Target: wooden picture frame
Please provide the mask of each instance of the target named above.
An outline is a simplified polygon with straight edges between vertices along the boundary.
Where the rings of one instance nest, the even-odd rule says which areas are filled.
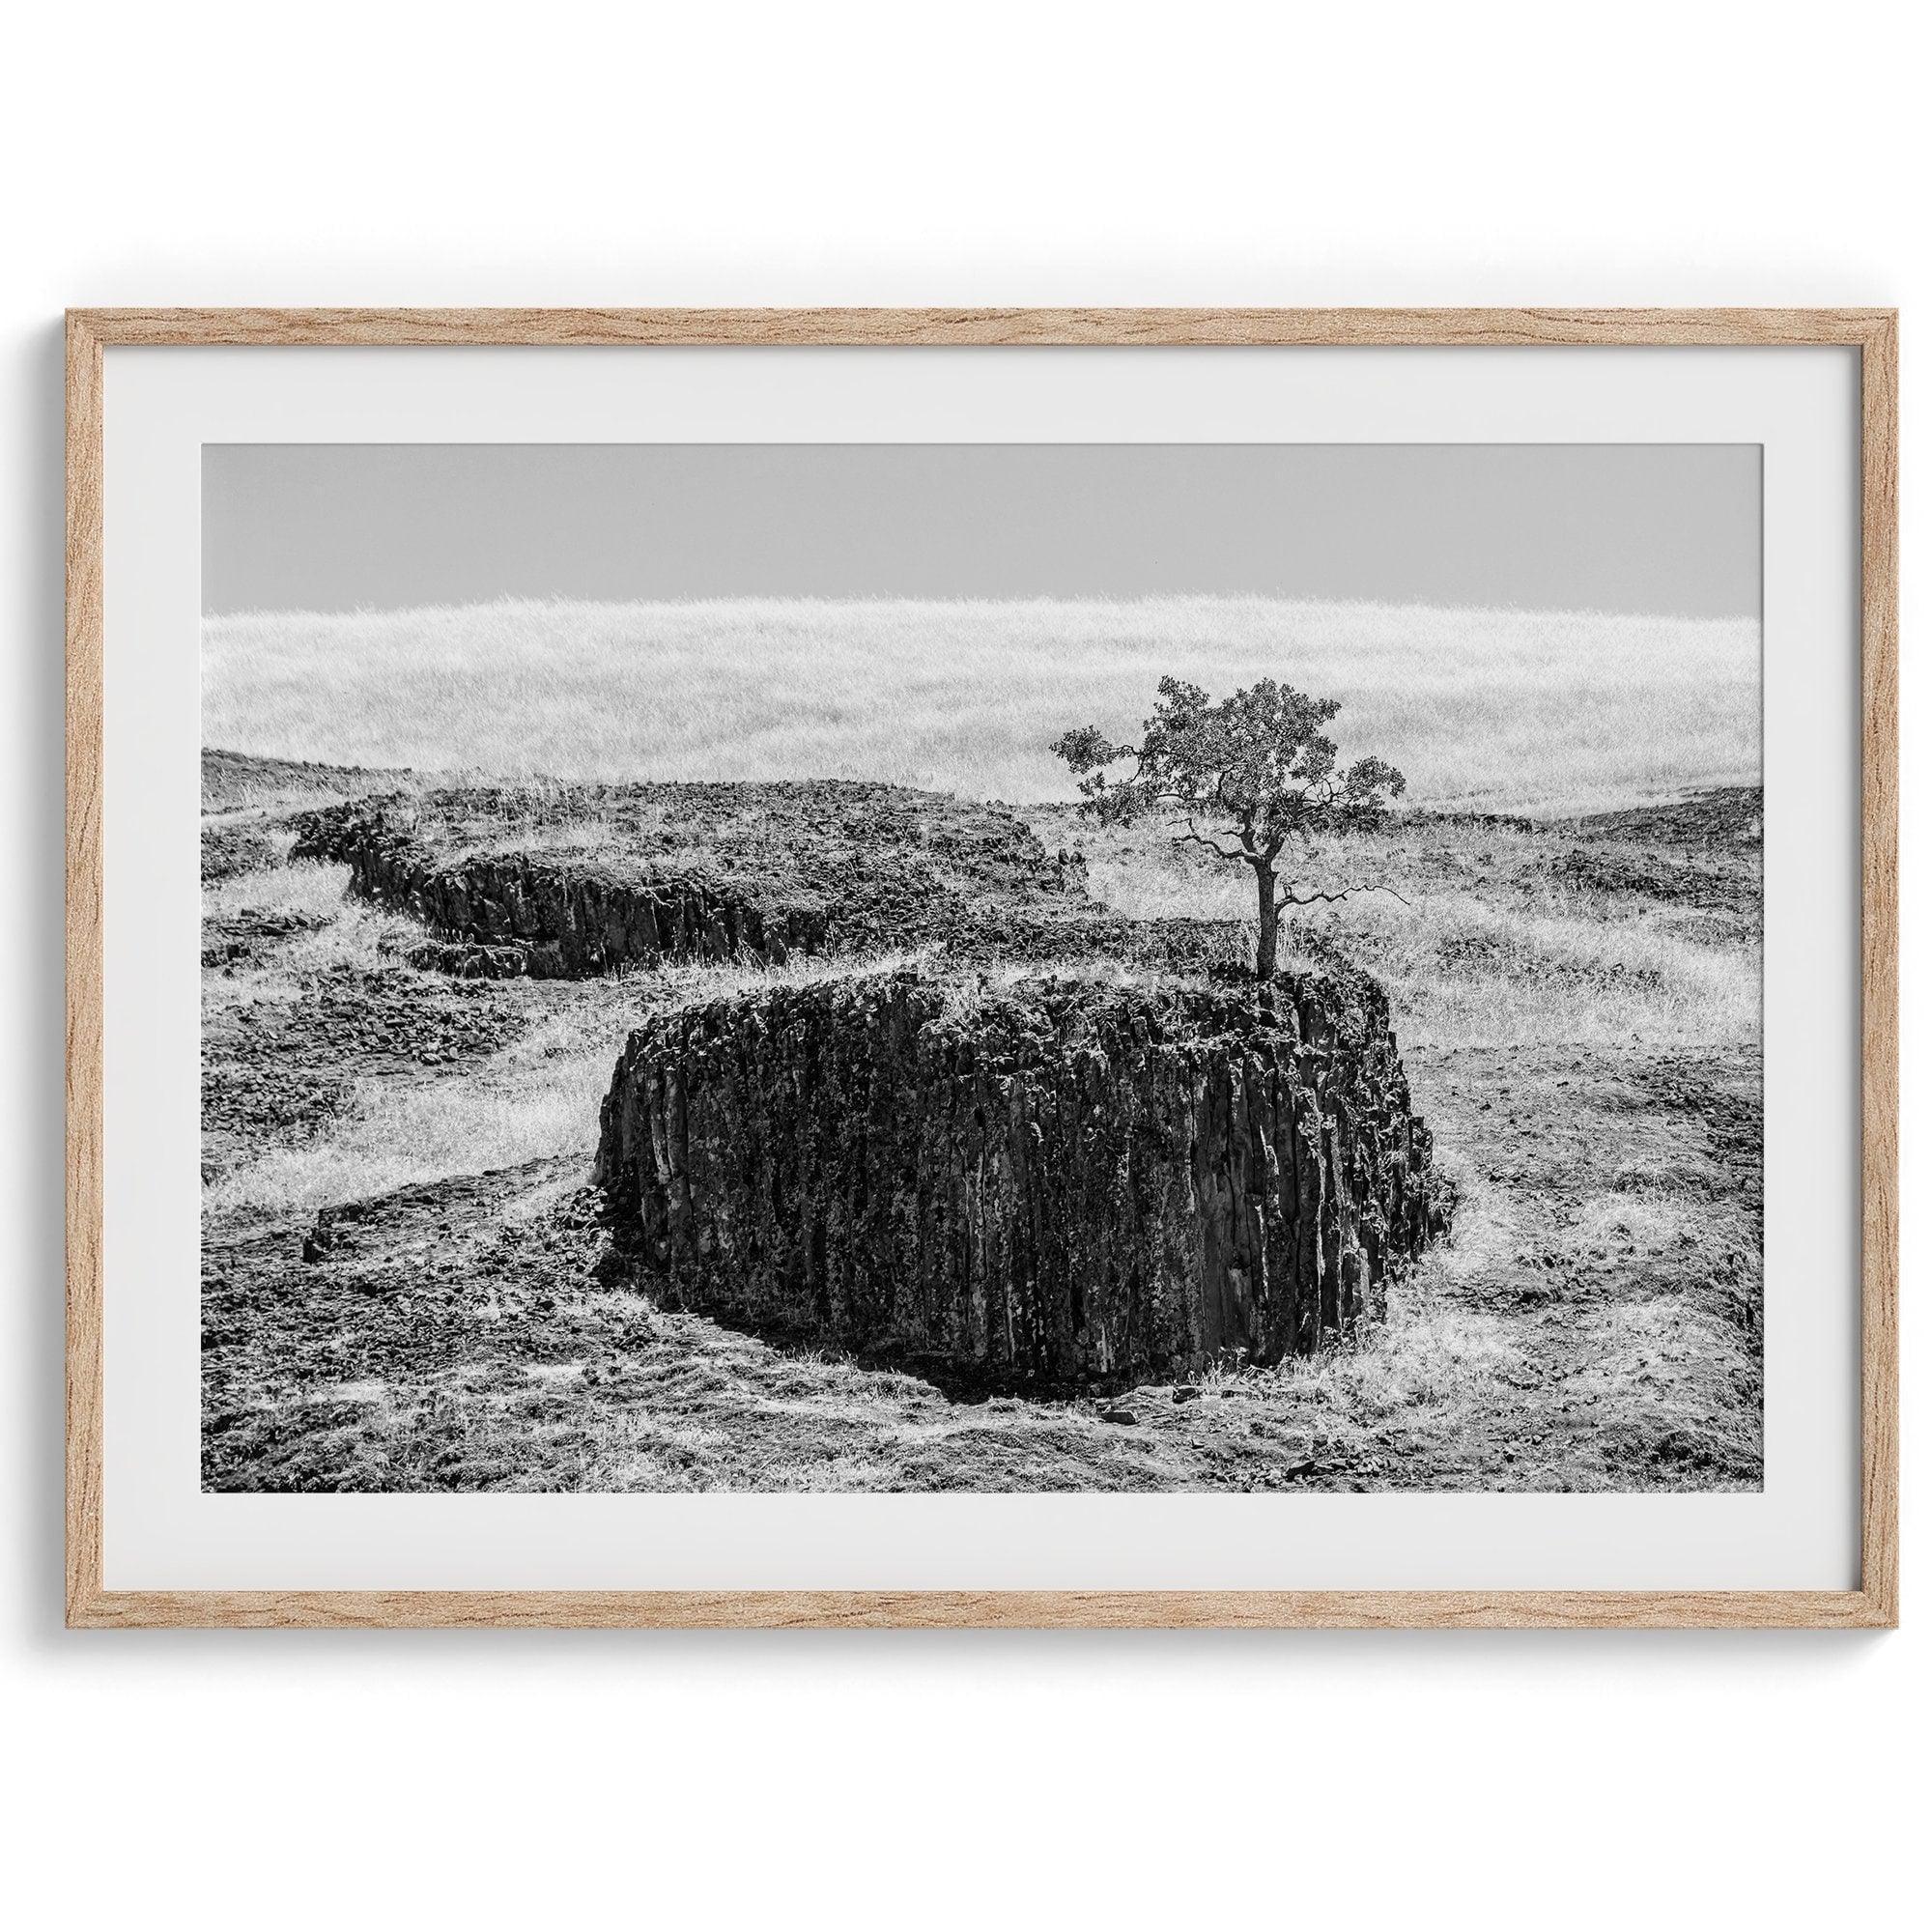
[[[68,314],[67,381],[67,1622],[83,1627],[1881,1627],[1898,1622],[1897,318],[1886,309],[78,309]],[[448,346],[452,345],[1835,346],[1857,350],[1862,369],[1862,1351],[1861,1580],[1849,1591],[152,1591],[108,1589],[103,1582],[102,1073],[103,353],[110,348],[165,345]]]

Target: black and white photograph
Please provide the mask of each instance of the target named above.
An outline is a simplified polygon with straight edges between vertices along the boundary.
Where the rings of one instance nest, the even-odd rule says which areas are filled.
[[[208,1492],[1755,1492],[1763,1486],[1760,451],[1752,444],[231,444],[202,451],[201,1483]]]
[[[1932,577],[1913,320],[1931,298],[1920,71],[1896,4],[1844,10],[994,6],[128,7],[11,14],[5,448],[10,1073],[7,1199],[9,1896],[34,1931],[269,1921],[276,1932],[663,1925],[667,1932],[1762,1932],[1914,1918],[1932,1646],[1903,1606],[1932,1508],[1924,1371],[1932,1038],[1910,962],[1932,957],[1932,681],[1908,657]]]

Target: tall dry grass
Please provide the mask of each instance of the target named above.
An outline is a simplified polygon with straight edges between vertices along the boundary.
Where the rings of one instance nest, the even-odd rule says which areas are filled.
[[[1281,931],[1282,962],[1319,967],[1335,947],[1372,972],[1388,990],[1404,1044],[1445,1047],[1577,1045],[1602,1048],[1756,1042],[1761,1025],[1762,955],[1756,937],[1735,932],[1721,941],[1659,912],[1637,913],[1549,875],[1545,834],[1421,820],[1290,855],[1297,891],[1373,881],[1393,889],[1285,915]],[[1160,828],[1098,829],[1054,811],[1033,814],[1035,829],[1048,844],[1076,840],[1087,853],[1090,891],[1111,909],[1134,918],[1179,917],[1254,921],[1254,887],[1245,867],[1206,858]]]
[[[203,742],[257,754],[425,769],[619,779],[868,778],[1029,802],[1071,797],[1069,779],[1046,748],[1063,729],[1090,722],[1122,736],[1146,716],[1162,673],[1184,675],[1218,693],[1267,675],[1344,702],[1336,729],[1345,753],[1379,753],[1405,769],[1414,801],[1535,810],[1582,810],[1708,783],[1755,781],[1759,771],[1759,633],[1755,621],[1198,597],[1124,601],[746,601],[617,604],[507,601],[481,606],[358,613],[258,612],[207,618],[203,633]]]
[[[213,1215],[246,1210],[299,1213],[456,1175],[477,1174],[567,1154],[582,1154],[587,1179],[615,1059],[628,1036],[649,1014],[684,1001],[705,1002],[769,986],[894,970],[914,956],[899,952],[862,961],[804,957],[781,966],[755,963],[677,966],[566,984],[522,982],[514,988],[540,1016],[526,1034],[491,1055],[408,1079],[367,1078],[357,1082],[344,1110],[307,1142],[267,1151],[204,1186],[203,1206]],[[394,967],[380,946],[392,918],[342,898],[336,923],[281,949],[267,965],[230,978],[205,978],[205,1010],[219,1014],[239,1005],[301,999],[305,975],[328,966]]]

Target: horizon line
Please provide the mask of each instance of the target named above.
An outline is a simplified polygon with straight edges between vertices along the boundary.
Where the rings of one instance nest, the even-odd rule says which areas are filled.
[[[611,611],[703,611],[759,606],[789,606],[829,608],[1100,606],[1145,607],[1182,603],[1252,604],[1312,609],[1445,612],[1508,616],[1583,617],[1601,620],[1663,620],[1690,624],[1750,624],[1762,632],[1762,611],[1713,613],[1659,609],[1627,610],[1584,605],[1547,605],[1334,596],[1257,591],[1177,590],[1128,593],[910,596],[888,593],[758,593],[742,596],[600,598],[566,593],[514,593],[459,602],[355,606],[327,609],[311,606],[251,606],[199,612],[203,624],[264,618],[344,619],[450,614],[506,609]]]

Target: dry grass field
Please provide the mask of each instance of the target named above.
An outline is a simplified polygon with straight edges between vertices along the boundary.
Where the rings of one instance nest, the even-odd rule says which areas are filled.
[[[346,896],[344,867],[290,864],[275,811],[371,782],[341,771],[279,772],[217,765],[208,797],[205,1003],[204,1480],[213,1488],[439,1490],[1382,1489],[1590,1491],[1751,1489],[1760,1481],[1759,875],[1755,794],[1746,786],[1602,822],[1520,823],[1425,812],[1305,857],[1303,881],[1374,876],[1396,890],[1298,918],[1284,944],[1309,964],[1346,952],[1386,983],[1412,1085],[1462,1196],[1452,1237],[1392,1290],[1387,1319],[1356,1345],[1317,1358],[1097,1400],[953,1402],[925,1381],[660,1309],[618,1263],[584,1184],[615,1046],[647,1009],[755,980],[768,968],[696,966],[574,981],[457,982],[397,962],[409,923]],[[1030,813],[1046,844],[1083,847],[1094,895],[1127,913],[1245,914],[1241,880],[1151,830],[1098,834],[1051,804]],[[315,731],[310,755],[419,758],[412,741],[357,746]],[[1602,748],[1577,811],[1616,758],[1642,753]],[[1364,729],[1348,746],[1416,755]],[[1622,697],[1631,718],[1676,698]]]
[[[1046,749],[1059,732],[1085,722],[1122,735],[1146,714],[1158,677],[1171,671],[1219,693],[1267,675],[1340,700],[1343,751],[1373,751],[1405,770],[1411,803],[1543,812],[1613,808],[1704,785],[1758,781],[1758,630],[1754,621],[1173,596],[1133,602],[755,602],[611,605],[526,602],[351,614],[275,612],[212,617],[203,628],[204,743],[239,752],[348,764],[624,780],[853,777],[1026,802],[1072,797],[1067,774]]]

